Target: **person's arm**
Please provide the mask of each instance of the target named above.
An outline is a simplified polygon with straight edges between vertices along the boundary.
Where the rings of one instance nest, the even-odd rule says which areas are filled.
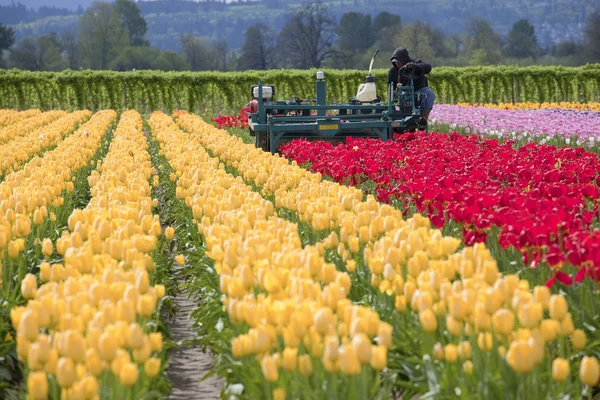
[[[422,69],[422,70],[424,74],[428,74],[431,72],[432,68],[433,67],[429,64],[420,60],[414,60],[413,63],[415,67]]]

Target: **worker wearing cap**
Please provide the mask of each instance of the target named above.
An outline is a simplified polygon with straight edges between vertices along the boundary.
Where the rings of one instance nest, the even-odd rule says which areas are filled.
[[[413,81],[415,91],[426,94],[426,99],[423,100],[421,104],[422,115],[419,123],[420,127],[424,129],[427,125],[427,119],[433,107],[436,96],[428,85],[428,80],[426,75],[430,73],[432,69],[431,65],[419,59],[411,59],[406,48],[400,47],[393,52],[391,59],[393,65],[390,67],[388,75],[388,84],[393,83],[395,88],[399,83],[402,85],[408,85],[409,79],[399,74],[399,71],[403,66],[407,73],[414,69],[417,76]]]

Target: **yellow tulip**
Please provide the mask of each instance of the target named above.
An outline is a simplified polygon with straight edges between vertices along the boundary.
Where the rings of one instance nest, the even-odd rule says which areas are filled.
[[[157,376],[160,371],[161,364],[161,360],[158,358],[152,357],[148,359],[147,359],[144,364],[144,371],[146,375],[150,377],[154,377]]]
[[[137,365],[131,362],[125,362],[121,367],[119,375],[120,382],[125,386],[129,387],[134,385],[137,382],[139,373]]]
[[[581,350],[585,348],[587,342],[587,338],[585,333],[584,331],[580,329],[576,329],[573,333],[571,337],[572,345],[575,350]]]
[[[419,313],[419,320],[422,327],[425,332],[431,333],[437,330],[437,318],[432,310],[428,309]]]
[[[579,374],[581,382],[586,385],[592,387],[596,386],[598,383],[600,375],[600,366],[598,361],[596,357],[592,356],[584,356],[581,362]]]
[[[272,394],[273,398],[273,400],[285,400],[286,398],[286,393],[284,388],[277,388],[275,389],[274,389]]]
[[[303,376],[309,376],[312,374],[313,370],[312,363],[310,355],[306,354],[304,354],[299,356],[298,361],[298,369],[299,373]]]
[[[45,372],[30,372],[28,378],[27,382],[28,394],[32,400],[43,400],[47,399],[48,395],[49,387],[48,380]]]
[[[56,375],[57,380],[59,384],[62,388],[67,388],[71,386],[75,381],[75,365],[71,359],[65,357],[61,357],[58,361]]]
[[[266,379],[270,382],[274,382],[278,380],[279,374],[277,366],[274,359],[269,356],[265,356],[261,362],[261,370]]]
[[[170,241],[174,239],[175,233],[175,232],[174,228],[169,226],[165,230],[165,238]]]
[[[283,368],[288,371],[295,371],[297,367],[298,349],[296,348],[292,348],[286,347],[282,353],[283,357]]]
[[[564,296],[560,295],[551,295],[549,303],[549,309],[551,318],[556,320],[561,321],[567,316],[568,310],[568,305],[566,300]]]
[[[565,381],[569,375],[570,371],[570,368],[568,360],[561,358],[557,358],[553,360],[552,367],[552,376],[554,380],[561,382]]]

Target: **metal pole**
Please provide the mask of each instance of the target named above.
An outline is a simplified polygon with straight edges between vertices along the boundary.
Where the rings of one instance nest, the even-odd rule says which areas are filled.
[[[316,89],[316,98],[317,106],[326,106],[326,90],[324,77],[324,73],[320,70],[317,74],[317,79],[315,83]],[[326,109],[317,108],[317,116],[326,116]]]

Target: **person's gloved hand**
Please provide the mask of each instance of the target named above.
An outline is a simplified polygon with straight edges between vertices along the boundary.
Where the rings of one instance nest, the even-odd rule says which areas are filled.
[[[415,66],[416,65],[412,62],[407,62],[409,63],[405,64],[404,68],[408,70],[413,69]]]

